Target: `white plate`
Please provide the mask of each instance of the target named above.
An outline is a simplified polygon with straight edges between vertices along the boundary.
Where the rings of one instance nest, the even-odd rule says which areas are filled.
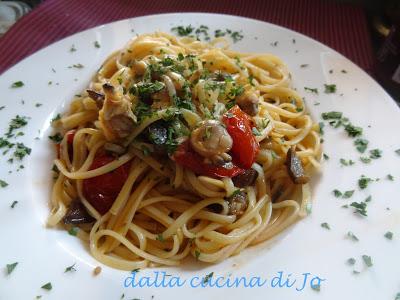
[[[393,151],[400,148],[400,110],[378,84],[354,64],[328,47],[295,32],[263,22],[231,16],[207,14],[166,14],[125,20],[98,27],[72,36],[47,47],[19,63],[0,77],[1,103],[7,107],[0,111],[0,128],[7,130],[9,120],[17,114],[32,117],[24,129],[25,135],[17,139],[32,148],[32,154],[23,161],[26,168],[17,172],[19,163],[7,164],[8,154],[1,158],[0,178],[8,182],[10,186],[0,189],[0,266],[19,261],[12,275],[0,274],[0,299],[32,299],[37,295],[43,295],[43,299],[119,299],[125,293],[124,299],[213,299],[222,298],[231,299],[393,299],[400,290],[400,190],[400,156]],[[331,158],[324,164],[321,176],[313,186],[314,207],[311,215],[288,230],[273,242],[248,249],[239,255],[217,265],[186,264],[176,268],[162,268],[142,270],[136,276],[149,276],[154,279],[154,271],[163,271],[187,281],[184,287],[174,288],[124,288],[124,280],[131,274],[103,266],[102,274],[94,278],[92,269],[99,264],[90,255],[87,248],[76,238],[61,230],[44,228],[49,209],[48,205],[53,149],[48,140],[50,120],[58,111],[62,111],[74,94],[84,89],[99,66],[112,51],[121,48],[134,34],[152,32],[156,30],[168,31],[173,25],[206,24],[211,32],[216,29],[242,30],[245,38],[232,46],[239,51],[271,52],[280,56],[288,65],[293,75],[294,85],[305,98],[313,118],[319,120],[321,112],[339,110],[355,124],[364,128],[364,135],[370,142],[369,149],[380,148],[384,156],[368,165],[359,162],[359,154],[343,130],[326,127],[324,150]],[[214,277],[223,276],[227,278],[259,276],[268,281],[263,287],[233,288],[190,287],[189,280],[194,276],[202,277],[214,271]],[[373,198],[368,207],[368,217],[361,218],[354,214],[352,208],[340,208],[345,203],[364,200],[370,194]],[[304,272],[324,279],[319,292],[312,290],[309,284],[300,292]],[[271,287],[271,279],[281,271],[292,280],[297,280],[293,287]],[[370,184],[368,188],[361,191],[356,184],[361,174],[382,180]],[[356,190],[351,199],[336,199],[331,192],[336,188],[340,190]],[[334,94],[324,94],[324,83],[335,83],[339,90]],[[352,159],[357,164],[347,167],[340,167],[339,158]],[[364,254],[372,256],[374,266],[367,268],[361,258]],[[345,237],[348,231],[354,232],[361,241],[355,242]],[[24,87],[11,89],[10,85],[19,79],[25,83]],[[76,262],[76,272],[64,274],[64,269]],[[305,86],[319,89],[319,95],[314,95],[304,90]],[[354,267],[347,265],[346,260],[352,256],[358,260]],[[54,288],[48,292],[40,287],[50,281]],[[393,241],[383,237],[386,231],[394,231]],[[332,230],[326,230],[319,225],[328,221]],[[67,68],[78,63],[85,65],[83,69]],[[393,174],[395,181],[385,180],[386,174]],[[14,199],[19,202],[14,209],[9,208]],[[99,41],[101,48],[94,48],[94,41]],[[361,271],[357,276],[352,273],[353,269]],[[73,44],[77,51],[69,52]],[[43,103],[41,107],[35,107],[35,103]]]

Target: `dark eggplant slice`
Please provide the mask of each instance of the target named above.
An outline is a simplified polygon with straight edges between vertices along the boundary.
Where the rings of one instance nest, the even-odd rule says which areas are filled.
[[[290,147],[287,153],[286,163],[288,172],[292,180],[295,184],[304,184],[308,182],[309,181],[309,177],[304,173],[304,169],[302,163],[300,159],[296,154],[294,147]]]
[[[247,194],[243,191],[238,190],[233,193],[227,200],[228,202],[229,210],[228,214],[230,215],[234,215],[239,216],[243,214],[247,208],[248,204]]]
[[[89,214],[84,206],[81,202],[75,201],[73,202],[72,202],[66,214],[63,219],[64,224],[72,224],[76,225],[80,224],[91,223],[95,221],[95,219],[91,216]]]
[[[255,182],[258,177],[258,173],[256,170],[252,169],[248,169],[243,173],[232,178],[232,180],[234,184],[235,187],[243,188],[249,186],[253,186]]]

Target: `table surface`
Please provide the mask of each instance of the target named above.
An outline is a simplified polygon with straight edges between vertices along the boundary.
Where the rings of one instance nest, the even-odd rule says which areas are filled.
[[[365,14],[361,6],[344,4],[326,0],[232,0],[204,1],[164,0],[150,1],[144,0],[45,0],[38,7],[18,21],[5,35],[0,38],[0,74],[27,56],[52,43],[65,37],[80,31],[103,24],[118,20],[146,15],[173,12],[207,12],[237,15],[261,20],[289,28],[311,37],[327,45],[341,53],[370,73],[373,65],[373,53]]]

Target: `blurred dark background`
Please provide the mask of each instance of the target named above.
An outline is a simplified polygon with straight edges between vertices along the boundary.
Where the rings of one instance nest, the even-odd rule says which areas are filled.
[[[368,22],[372,46],[374,51],[375,61],[373,69],[369,71],[392,96],[396,100],[400,103],[400,0],[320,0],[323,1],[328,1],[360,6],[364,9]],[[41,0],[18,0],[27,4],[33,8],[40,4]]]

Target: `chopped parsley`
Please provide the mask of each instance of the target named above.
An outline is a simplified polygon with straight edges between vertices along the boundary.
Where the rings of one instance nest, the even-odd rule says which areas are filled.
[[[52,136],[48,136],[49,139],[58,144],[63,140],[63,136],[59,133],[57,133]]]
[[[340,162],[342,166],[350,166],[354,164],[355,162],[351,160],[346,160],[342,158],[341,157]]]
[[[343,194],[341,191],[340,191],[336,189],[332,191],[334,192],[333,193],[336,198],[340,198],[341,197],[345,199],[349,199],[348,198],[352,197],[352,196],[354,192],[354,190],[345,191]]]
[[[343,195],[342,192],[338,191],[340,190],[335,189],[334,191],[333,189],[334,196],[338,198],[342,196]]]
[[[156,241],[157,240],[161,242],[164,242],[165,241],[162,234],[158,234],[156,237]]]
[[[325,134],[324,133],[324,129],[323,131],[325,124],[323,122],[319,122],[319,130],[321,135]]]
[[[8,185],[8,183],[3,180],[0,180],[0,187],[3,188],[7,187]]]
[[[368,157],[360,157],[360,159],[363,163],[367,164],[371,162],[371,159]]]
[[[228,94],[228,95],[230,99],[237,98],[235,97],[242,95],[244,91],[244,87],[241,85],[234,85],[236,86],[232,87]]]
[[[18,129],[27,125],[28,121],[27,122],[28,117],[24,116],[20,116],[18,115],[14,118],[10,120],[8,131],[5,136],[9,138],[13,136],[13,134],[14,130]]]
[[[347,261],[348,264],[350,265],[354,265],[356,263],[356,259],[352,258],[349,258]]]
[[[194,251],[196,259],[198,260],[200,255],[201,254],[199,250],[196,250]]]
[[[208,274],[204,277],[203,282],[204,284],[208,283],[208,282],[212,277],[214,274],[214,272],[212,272]]]
[[[351,191],[345,191],[344,195],[343,193],[343,198],[347,199],[348,198],[352,197],[352,196],[354,192],[354,190],[349,190]]]
[[[373,181],[372,179],[367,177],[363,175],[362,175],[358,181],[358,185],[360,188],[361,189],[365,189],[368,185],[369,183]]]
[[[76,49],[74,44],[73,44],[70,49],[69,51],[72,52],[74,52],[78,50]]]
[[[356,137],[362,135],[363,129],[361,127],[355,126],[349,123],[350,124],[345,125],[345,129],[350,137]]]
[[[52,290],[52,286],[51,282],[49,282],[47,283],[42,286],[41,287],[41,288],[49,291]]]
[[[8,264],[6,265],[7,275],[10,275],[14,270],[18,264],[18,262],[14,262],[16,263]]]
[[[315,88],[304,87],[304,90],[307,91],[312,92],[310,93],[318,94],[318,90],[319,89]]]
[[[359,241],[358,237],[353,233],[350,231],[347,233],[347,237],[353,241]]]
[[[330,230],[331,229],[328,223],[324,222],[325,223],[321,223],[321,227],[326,228],[324,229]]]
[[[334,93],[336,92],[336,85],[334,84],[324,84],[325,90],[324,92],[327,94]]]
[[[13,209],[16,205],[18,202],[19,201],[13,201],[13,202],[10,207]]]
[[[355,213],[357,213],[363,216],[367,216],[367,210],[366,212],[367,204],[366,202],[365,202],[353,202],[349,205],[355,208]]]
[[[65,269],[64,273],[71,272],[75,272],[76,271],[75,267],[76,263],[74,263],[74,264],[70,266]]]
[[[301,64],[300,66],[301,68],[305,68],[309,66],[309,64]]]
[[[61,119],[61,115],[59,114],[57,114],[51,121],[51,123],[55,122]]]
[[[79,230],[79,228],[77,227],[71,227],[68,231],[69,234],[73,236],[76,236]]]
[[[17,143],[16,146],[16,148],[13,154],[14,156],[20,160],[22,160],[26,155],[30,155],[31,151],[31,148],[27,147],[22,143]]]
[[[194,30],[195,28],[190,25],[189,25],[185,27],[183,26],[172,27],[171,31],[175,31],[177,32],[179,36],[187,36],[191,34]]]
[[[323,156],[325,160],[329,160],[329,156],[327,154],[323,153]]]
[[[373,264],[371,256],[366,255],[362,255],[362,258],[367,267],[372,267],[373,265]]]
[[[396,149],[398,150],[395,150],[395,153],[399,155],[400,155],[400,149]]]
[[[388,180],[393,181],[394,179],[394,177],[390,174],[388,174],[387,177]]]
[[[393,238],[393,233],[389,231],[385,233],[384,236],[386,238],[389,240],[392,240]]]
[[[370,153],[370,158],[373,159],[377,159],[381,157],[382,157],[382,151],[379,149],[374,149],[369,151]]]
[[[357,150],[361,153],[364,153],[367,148],[368,144],[368,141],[365,139],[359,138],[354,141],[354,145],[355,145]]]
[[[332,112],[326,112],[321,114],[322,118],[325,120],[337,119],[341,119],[343,114],[341,113],[343,112],[334,111],[330,111]]]
[[[11,88],[19,88],[25,85],[24,84],[22,81],[21,81],[17,81],[13,83],[12,82]]]
[[[136,85],[138,95],[143,98],[148,96],[154,93],[161,91],[165,86],[162,82],[158,81],[154,81],[156,82],[142,83]]]
[[[95,41],[94,44],[95,49],[96,48],[100,48],[101,47],[98,41]]]
[[[67,67],[69,68],[73,68],[80,69],[85,68],[83,67],[85,66],[80,63],[76,64],[72,64],[74,65]]]

